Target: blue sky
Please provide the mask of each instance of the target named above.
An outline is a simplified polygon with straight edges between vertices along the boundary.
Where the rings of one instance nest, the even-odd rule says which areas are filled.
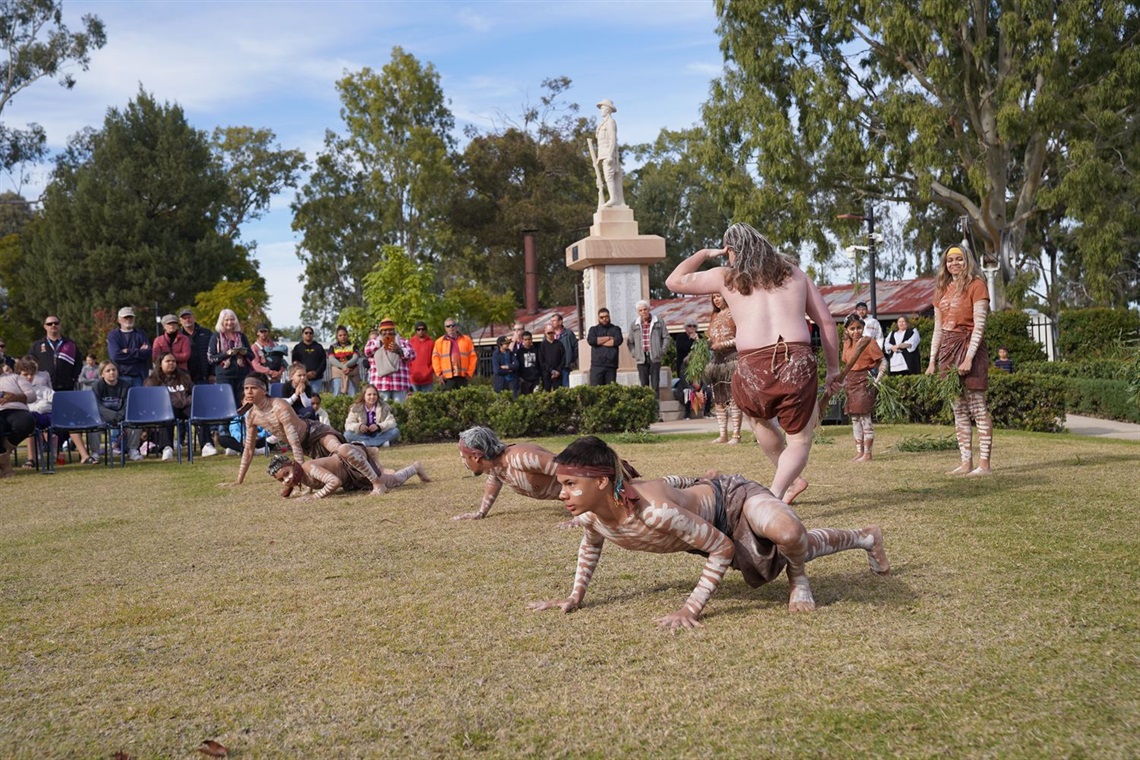
[[[618,107],[619,138],[624,144],[651,141],[662,128],[681,129],[699,121],[699,109],[722,65],[712,0],[556,0],[457,2],[360,0],[356,2],[291,0],[64,1],[64,21],[74,30],[83,14],[94,13],[106,23],[108,44],[93,55],[89,72],[76,72],[77,84],[71,92],[44,80],[21,94],[4,109],[4,120],[13,126],[36,121],[46,128],[51,148],[62,148],[69,136],[86,126],[100,126],[108,108],[124,106],[142,87],[160,100],[180,103],[194,127],[210,132],[215,126],[238,125],[272,129],[283,146],[303,149],[311,159],[321,147],[326,129],[342,131],[334,83],[348,71],[383,67],[396,44],[437,69],[456,122],[456,136],[461,142],[464,125],[491,128],[539,99],[542,79],[565,75],[574,81],[568,96],[592,116],[596,101],[609,97]],[[302,267],[295,254],[297,238],[290,228],[292,191],[276,199],[268,216],[243,228],[244,238],[258,241],[258,259],[271,296],[269,314],[276,325],[299,324]],[[40,175],[22,189],[26,196],[37,196],[45,179]],[[11,177],[4,177],[2,189],[15,189]]]

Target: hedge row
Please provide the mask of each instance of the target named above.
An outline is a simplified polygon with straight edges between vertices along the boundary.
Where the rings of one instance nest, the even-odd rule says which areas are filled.
[[[398,423],[401,442],[416,443],[457,440],[459,432],[475,425],[486,425],[505,438],[645,431],[658,417],[658,408],[652,390],[646,387],[613,385],[597,387],[583,386],[536,393],[512,399],[511,394],[496,394],[489,386],[481,385],[454,391],[412,394],[405,403],[392,405]],[[352,399],[343,397],[322,397],[333,427],[341,431]]]
[[[1133,390],[1127,381],[1121,380],[1090,378],[1067,377],[1062,380],[1066,385],[1066,410],[1076,414],[1101,418],[1140,423],[1140,409],[1137,405]]]
[[[1048,376],[990,372],[987,403],[996,427],[1043,432],[1059,432],[1066,412],[1066,383],[1062,379]],[[897,376],[890,378],[900,404],[908,410],[908,418],[894,422],[952,425],[952,411],[941,395],[939,386],[932,377],[920,376]]]
[[[1099,360],[1047,362],[1033,362],[1015,365],[1016,372],[1024,374],[1035,374],[1059,376],[1068,378],[1114,380],[1126,380],[1128,376],[1129,364],[1125,361],[1109,359]]]
[[[1098,308],[1062,311],[1058,317],[1059,347],[1062,358],[1080,360],[1107,357],[1118,357],[1127,352],[1126,346],[1140,337],[1140,313],[1135,310]]]

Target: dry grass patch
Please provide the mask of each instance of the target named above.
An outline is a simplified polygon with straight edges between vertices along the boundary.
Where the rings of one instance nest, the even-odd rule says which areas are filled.
[[[957,464],[955,452],[898,453],[892,446],[904,437],[944,432],[930,426],[879,426],[876,462],[854,466],[849,429],[829,429],[835,443],[816,447],[798,512],[809,527],[882,525],[894,571],[887,579],[871,575],[862,552],[846,552],[808,565],[820,610],[810,615],[788,615],[786,580],[753,591],[732,571],[707,608],[706,628],[674,635],[657,630],[651,620],[678,607],[699,577],[700,557],[640,555],[607,546],[583,609],[573,614],[528,612],[525,602],[568,593],[579,534],[554,528],[565,516],[559,505],[503,493],[487,521],[451,522],[451,516],[477,507],[483,484],[463,471],[453,446],[400,446],[385,452],[385,463],[400,466],[420,457],[437,481],[410,484],[381,498],[353,494],[307,504],[279,499],[277,485],[256,468],[240,489],[217,488],[236,473],[236,460],[216,458],[185,465],[149,462],[116,469],[65,467],[54,477],[23,475],[0,484],[0,728],[7,754],[19,757],[106,757],[121,748],[139,757],[189,756],[203,738],[217,738],[236,756],[706,756],[1063,756],[1132,757],[1140,753],[1140,658],[1136,621],[1140,568],[1131,473],[1140,462],[1140,446],[1129,443],[998,431],[992,478],[965,480],[941,474]],[[772,476],[753,446],[710,446],[705,435],[617,445],[642,473],[742,471],[762,481]],[[557,451],[567,438],[541,442]]]

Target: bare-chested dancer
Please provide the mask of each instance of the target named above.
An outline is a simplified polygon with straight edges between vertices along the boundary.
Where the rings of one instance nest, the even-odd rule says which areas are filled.
[[[282,441],[287,441],[294,458],[299,462],[303,462],[306,456],[316,458],[330,455],[346,442],[342,434],[324,424],[314,420],[301,420],[286,399],[268,397],[266,384],[258,376],[252,375],[246,378],[243,384],[243,406],[246,430],[256,430],[256,426],[261,426]],[[255,453],[256,436],[246,434],[236,482],[220,484],[224,486],[241,485]]]
[[[568,613],[580,607],[606,538],[627,549],[659,553],[690,551],[708,557],[699,582],[681,609],[656,621],[667,628],[700,626],[703,609],[730,565],[739,569],[752,587],[772,581],[785,567],[791,588],[789,611],[813,611],[815,604],[805,572],[805,563],[820,557],[855,548],[866,550],[872,572],[889,574],[889,564],[883,546],[881,530],[875,525],[858,530],[820,529],[807,530],[792,510],[764,487],[737,474],[697,479],[674,477],[645,481],[625,481],[617,454],[601,440],[592,436],[575,441],[555,458],[561,500],[584,528],[573,589],[569,597],[529,604],[535,610],[559,608]]]
[[[789,504],[809,485],[800,475],[806,466],[818,417],[816,361],[805,314],[819,326],[827,368],[826,387],[831,394],[838,390],[839,367],[837,334],[832,317],[818,289],[802,270],[774,249],[771,243],[749,225],[737,223],[725,230],[722,249],[702,249],[680,263],[665,282],[672,291],[687,294],[722,294],[737,324],[736,343],[738,362],[732,385],[733,399],[748,418],[759,444],[776,469],[771,490]],[[729,264],[698,272],[703,263],[727,254]]]
[[[507,485],[520,495],[541,500],[555,500],[559,498],[560,485],[555,477],[554,454],[542,447],[532,444],[504,444],[490,428],[477,426],[461,432],[459,445],[460,457],[466,467],[475,475],[487,474],[482,502],[478,511],[457,515],[452,520],[483,519],[493,506],[503,485]]]
[[[267,469],[268,474],[283,484],[282,497],[288,498],[295,488],[304,487],[317,492],[301,497],[301,500],[322,499],[342,488],[346,491],[369,490],[372,495],[381,495],[404,484],[413,475],[417,475],[423,483],[430,481],[421,463],[417,461],[399,471],[382,468],[372,459],[367,448],[359,443],[347,443],[340,445],[333,455],[299,463],[280,455],[273,457]]]

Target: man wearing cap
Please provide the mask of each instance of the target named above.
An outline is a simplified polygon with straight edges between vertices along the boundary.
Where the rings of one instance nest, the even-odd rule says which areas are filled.
[[[44,319],[45,337],[33,344],[30,353],[36,360],[39,370],[50,374],[53,391],[67,391],[74,390],[82,367],[82,362],[77,345],[70,339],[62,335],[60,319],[52,314]]]
[[[604,307],[598,310],[598,323],[588,329],[587,342],[591,347],[590,386],[597,386],[616,383],[616,376],[619,359],[618,347],[624,342],[621,327],[612,324],[610,311]]]
[[[863,336],[871,338],[875,343],[881,346],[884,336],[880,322],[874,317],[868,315],[868,307],[865,302],[859,301],[855,307],[855,312],[864,323]]]
[[[617,109],[609,99],[603,99],[596,104],[602,115],[596,131],[597,144],[596,167],[605,184],[610,199],[603,206],[621,208],[625,207],[622,183],[622,173],[619,154],[616,123],[612,117]]]
[[[440,381],[440,390],[448,390],[466,387],[470,378],[474,376],[477,367],[478,359],[472,340],[469,336],[463,335],[455,318],[447,317],[444,324],[445,334],[434,343],[432,359],[433,371]]]
[[[252,352],[251,367],[253,371],[264,374],[269,383],[282,382],[285,366],[284,360],[285,348],[271,351],[270,349],[279,349],[276,343],[272,338],[268,324],[261,323],[256,328],[257,337],[251,346]]]
[[[409,364],[411,392],[430,392],[433,388],[434,373],[432,367],[432,356],[434,340],[429,334],[427,324],[423,321],[416,321],[414,329],[414,333],[408,342],[416,354]]]
[[[162,355],[169,353],[173,355],[179,369],[189,372],[189,360],[191,356],[191,344],[190,339],[181,329],[178,318],[173,314],[167,314],[162,318],[163,334],[156,337],[153,343],[152,352],[156,367]]]
[[[135,327],[135,311],[129,306],[120,309],[118,313],[119,328],[112,330],[107,337],[107,347],[108,357],[118,368],[120,381],[125,382],[128,387],[141,387],[149,374],[152,352],[149,340],[145,332]]]
[[[192,309],[186,308],[179,313],[179,321],[183,332],[190,340],[191,352],[188,361],[187,369],[195,385],[212,383],[213,379],[212,367],[208,360],[208,351],[212,334],[210,330],[196,323],[195,316]]]
[[[398,334],[394,320],[386,317],[378,325],[378,336],[369,340],[364,349],[365,356],[371,360],[369,372],[369,381],[386,401],[403,402],[411,386],[409,366],[417,354],[409,342]]]

